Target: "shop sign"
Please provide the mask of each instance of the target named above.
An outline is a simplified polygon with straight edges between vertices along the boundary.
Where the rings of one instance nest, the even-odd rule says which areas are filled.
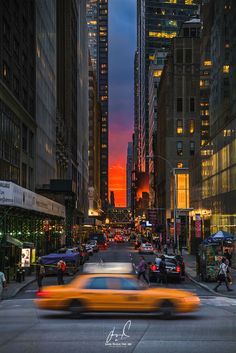
[[[30,267],[31,259],[31,255],[30,257],[31,253],[30,248],[23,248],[21,252],[21,266],[24,267]]]

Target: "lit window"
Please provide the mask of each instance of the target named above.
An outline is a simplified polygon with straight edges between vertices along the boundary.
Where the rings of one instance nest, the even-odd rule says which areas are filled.
[[[177,151],[177,155],[178,155],[182,156],[183,154],[183,142],[182,141],[178,141],[176,145]]]
[[[230,66],[228,65],[224,65],[223,68],[223,72],[225,73],[229,73],[230,69]]]
[[[175,32],[167,33],[169,32],[157,32],[149,31],[149,37],[162,38],[172,38],[176,37],[177,33]]]
[[[178,119],[177,121],[176,128],[176,133],[178,134],[182,134],[183,132],[183,120],[182,119]]]
[[[155,60],[155,56],[153,55],[149,55],[149,59],[150,61],[154,61]]]
[[[183,163],[182,162],[178,162],[177,164],[177,168],[183,168]]]
[[[200,80],[200,87],[203,87],[204,85],[204,80]]]
[[[194,141],[190,141],[190,155],[194,155],[195,153],[195,142]]]
[[[169,20],[168,23],[169,26],[177,27],[177,21],[175,20]]]
[[[211,60],[208,60],[204,61],[204,66],[212,66],[212,61]]]
[[[165,10],[163,8],[161,11],[161,15],[165,15]]]
[[[192,134],[194,133],[195,129],[195,124],[193,119],[190,119],[189,124],[189,133]]]
[[[106,128],[102,128],[102,132],[104,133],[108,131],[107,130]]]
[[[96,22],[98,21],[92,20],[87,23],[91,25],[96,25],[98,23]]]
[[[162,70],[155,70],[153,74],[154,77],[160,77],[162,73]]]
[[[177,0],[168,0],[164,1],[167,3],[171,3],[176,4],[177,2]]]
[[[103,148],[107,148],[107,144],[102,144],[101,148],[102,147]]]
[[[108,98],[108,96],[101,96],[101,101],[106,101]]]
[[[185,5],[193,5],[193,3],[194,5],[193,0],[185,0]]]

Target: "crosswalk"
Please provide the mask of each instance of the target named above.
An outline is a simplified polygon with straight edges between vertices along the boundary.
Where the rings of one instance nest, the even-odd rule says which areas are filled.
[[[234,298],[223,297],[217,296],[209,296],[207,297],[200,297],[201,301],[201,305],[203,306],[208,305],[212,306],[223,307],[236,306],[236,299]]]

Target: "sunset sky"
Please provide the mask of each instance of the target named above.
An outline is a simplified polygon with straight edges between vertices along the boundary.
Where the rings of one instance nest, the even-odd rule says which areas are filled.
[[[128,141],[132,141],[133,125],[133,92],[134,81],[133,77],[134,67],[134,55],[136,47],[136,0],[110,0],[109,3],[109,125],[109,190],[115,192],[115,207],[126,207],[126,162]]]

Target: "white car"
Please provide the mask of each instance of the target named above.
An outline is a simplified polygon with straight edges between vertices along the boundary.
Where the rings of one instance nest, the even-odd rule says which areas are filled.
[[[140,245],[139,252],[141,254],[153,254],[154,252],[153,246],[149,243],[143,243]]]
[[[95,240],[93,240],[87,243],[87,245],[93,249],[93,252],[98,252],[99,250],[97,243],[97,241]]]

